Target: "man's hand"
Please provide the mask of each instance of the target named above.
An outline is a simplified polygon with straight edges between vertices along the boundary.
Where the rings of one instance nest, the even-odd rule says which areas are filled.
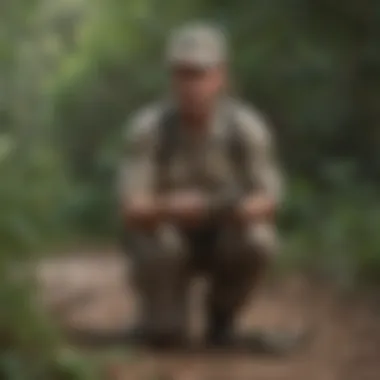
[[[141,226],[148,227],[152,226],[157,223],[160,218],[160,214],[159,203],[154,197],[148,196],[136,196],[130,201],[125,203],[123,207],[123,211],[125,219],[127,223],[133,226]]]
[[[207,215],[207,200],[204,194],[198,191],[188,191],[177,192],[172,194],[167,197],[163,202],[167,217],[172,220],[189,225],[193,225],[202,222]]]
[[[248,223],[252,221],[271,220],[274,218],[275,210],[275,204],[273,200],[268,197],[264,195],[253,195],[245,198],[241,201],[237,208],[236,213],[238,220],[244,223]]]

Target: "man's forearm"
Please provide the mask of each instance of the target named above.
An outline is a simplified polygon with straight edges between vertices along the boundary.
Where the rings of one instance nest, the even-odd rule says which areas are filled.
[[[124,212],[124,217],[127,223],[135,227],[154,226],[161,222],[168,222],[176,224],[188,225],[201,224],[210,218],[220,207],[219,200],[209,198],[197,192],[187,191],[178,191],[170,194],[139,197],[134,197],[124,204],[123,210]]]

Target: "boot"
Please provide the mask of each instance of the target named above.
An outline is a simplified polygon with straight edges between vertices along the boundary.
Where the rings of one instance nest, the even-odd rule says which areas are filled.
[[[210,347],[221,348],[228,348],[239,349],[250,352],[272,355],[285,355],[293,351],[304,344],[309,335],[307,331],[289,332],[271,332],[258,330],[254,331],[249,331],[242,335],[238,335],[234,330],[234,317],[233,313],[210,308],[208,315],[208,321],[206,333],[206,345]]]
[[[207,319],[208,318],[206,334],[206,344],[211,346],[218,347],[224,347],[230,345],[234,343],[234,326],[232,313],[223,310],[219,310],[215,307],[211,307],[208,313]]]

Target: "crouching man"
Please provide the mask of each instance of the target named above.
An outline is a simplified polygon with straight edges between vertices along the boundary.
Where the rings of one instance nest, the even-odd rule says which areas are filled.
[[[171,81],[171,91],[168,97],[137,112],[128,125],[126,155],[120,174],[120,197],[125,224],[129,255],[133,265],[133,283],[140,297],[140,313],[139,324],[132,333],[146,342],[161,344],[181,344],[187,341],[188,293],[192,278],[201,275],[207,279],[208,293],[206,297],[207,328],[205,339],[210,345],[225,345],[233,341],[236,318],[260,278],[275,257],[277,248],[274,218],[281,196],[281,181],[273,150],[271,133],[257,112],[228,95],[227,49],[224,34],[209,25],[194,24],[182,28],[174,33],[168,47],[167,57]]]

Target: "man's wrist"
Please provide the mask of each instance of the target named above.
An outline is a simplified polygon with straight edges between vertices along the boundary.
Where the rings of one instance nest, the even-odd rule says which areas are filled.
[[[276,206],[274,201],[270,198],[265,195],[257,195],[255,196],[248,197],[240,203],[236,213],[237,218],[243,222],[247,222],[256,220],[273,220]]]

